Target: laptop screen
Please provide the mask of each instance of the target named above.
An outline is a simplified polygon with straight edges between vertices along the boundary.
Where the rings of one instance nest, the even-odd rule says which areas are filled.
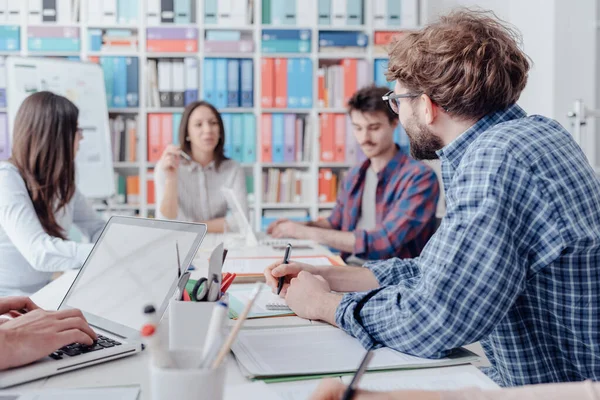
[[[190,264],[206,231],[206,225],[120,217],[113,217],[107,225],[62,304],[60,308],[77,308],[82,310],[91,324],[118,333],[113,324],[139,331],[146,321],[143,310],[146,305],[153,304],[161,316],[176,287],[178,279],[178,248],[180,261],[184,270]],[[106,328],[106,322],[114,329]]]

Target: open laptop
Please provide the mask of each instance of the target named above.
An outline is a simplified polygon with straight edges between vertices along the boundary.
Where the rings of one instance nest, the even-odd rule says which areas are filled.
[[[142,310],[147,304],[154,304],[158,317],[162,317],[176,289],[180,273],[188,268],[206,233],[206,225],[171,221],[115,216],[110,219],[60,305],[59,310],[74,308],[81,309],[88,322],[99,336],[97,343],[92,346],[76,344],[66,346],[41,360],[29,365],[0,372],[0,388],[6,387],[132,355],[143,350],[139,329],[147,322]],[[178,258],[182,261],[179,267]]]
[[[311,249],[314,242],[309,240],[289,239],[277,239],[269,236],[264,232],[255,232],[249,222],[245,211],[242,207],[233,189],[222,186],[221,190],[226,201],[232,216],[235,221],[237,233],[245,237],[247,247],[251,247],[261,245],[272,246],[276,248],[280,247],[284,248],[290,242],[295,248],[304,248]]]

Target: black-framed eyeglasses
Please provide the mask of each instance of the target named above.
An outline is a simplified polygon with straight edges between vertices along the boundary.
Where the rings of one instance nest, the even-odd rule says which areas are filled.
[[[399,114],[400,99],[405,98],[414,98],[418,97],[422,95],[422,93],[415,93],[395,94],[393,90],[392,90],[382,96],[382,100],[387,102],[388,107],[395,113]]]

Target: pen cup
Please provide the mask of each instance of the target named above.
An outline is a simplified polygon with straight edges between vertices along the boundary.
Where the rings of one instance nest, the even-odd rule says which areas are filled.
[[[206,339],[210,322],[216,302],[191,302],[171,300],[169,307],[169,312],[168,316],[169,324],[169,349],[173,350],[192,349],[202,349]],[[223,336],[225,336],[227,327],[227,320],[222,328]],[[226,302],[227,299],[222,299]]]
[[[177,368],[162,368],[151,365],[150,370],[152,400],[193,399],[200,399],[223,400],[224,386],[226,373],[225,362],[218,369],[201,369],[196,367],[196,362],[201,356],[200,352],[188,351],[170,351],[171,358],[175,360],[177,364]]]

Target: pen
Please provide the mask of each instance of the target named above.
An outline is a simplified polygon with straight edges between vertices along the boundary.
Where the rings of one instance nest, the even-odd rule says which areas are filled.
[[[179,279],[180,277],[181,279],[181,273],[182,275],[181,268],[180,259],[178,246],[178,242],[176,240],[175,244],[177,257],[178,273],[177,275]]]
[[[184,151],[180,150],[180,153],[179,153],[181,157],[185,159],[186,161],[191,162],[192,162],[192,160],[190,156],[186,153]]]
[[[283,264],[289,264],[289,260],[291,252],[292,245],[288,242],[286,249],[283,261]],[[279,278],[277,291],[277,295],[279,295],[283,287],[285,280],[285,276],[283,276]]]
[[[350,385],[347,388],[342,397],[342,400],[351,400],[353,397],[357,388],[359,382],[362,376],[366,371],[369,364],[374,355],[373,350],[369,350],[365,355],[351,381]]]

